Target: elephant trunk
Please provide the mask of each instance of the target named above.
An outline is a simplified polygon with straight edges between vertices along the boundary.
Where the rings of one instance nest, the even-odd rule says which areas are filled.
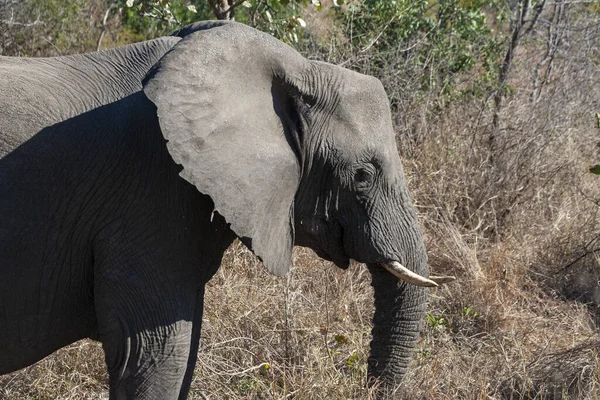
[[[368,374],[370,380],[374,378],[380,380],[381,395],[390,394],[400,382],[406,372],[410,362],[413,348],[419,335],[420,325],[426,309],[427,289],[423,287],[418,287],[396,279],[392,274],[377,264],[368,264],[372,277],[372,285],[374,289],[374,297],[375,311],[373,321],[371,352],[368,362]],[[417,271],[421,276],[428,276],[428,268],[425,260]]]

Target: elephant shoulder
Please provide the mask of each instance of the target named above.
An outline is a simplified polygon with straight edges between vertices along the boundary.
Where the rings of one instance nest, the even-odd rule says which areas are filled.
[[[165,37],[157,39],[97,52],[71,56],[46,58],[0,57],[0,132],[1,154],[29,138],[43,128],[109,104],[116,102],[141,90],[141,81],[153,65],[181,39],[177,37]]]

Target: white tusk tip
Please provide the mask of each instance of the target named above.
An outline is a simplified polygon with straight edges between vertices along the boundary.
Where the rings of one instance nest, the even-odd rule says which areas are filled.
[[[456,280],[456,277],[454,276],[430,276],[429,279],[437,283],[438,285],[452,282]]]
[[[394,261],[389,263],[382,263],[381,265],[387,270],[391,273],[397,278],[410,284],[422,287],[437,287],[438,283],[433,280],[426,278],[411,271],[398,262]]]

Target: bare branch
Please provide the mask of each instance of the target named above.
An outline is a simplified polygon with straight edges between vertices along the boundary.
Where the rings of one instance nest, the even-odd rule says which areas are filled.
[[[99,51],[101,46],[102,41],[106,33],[107,27],[107,21],[111,11],[115,6],[115,4],[114,3],[110,5],[106,11],[102,20],[102,28],[101,33],[97,41],[96,51]]]
[[[564,266],[554,273],[556,275],[563,272],[568,269],[575,265],[576,263],[589,255],[598,252],[600,252],[600,248],[596,248],[591,250],[586,251],[571,262]]]
[[[46,24],[42,21],[37,20],[31,23],[24,23],[7,20],[0,20],[0,22],[9,26],[14,26],[31,27],[39,24],[40,25]]]
[[[25,23],[14,21],[14,10],[11,9],[11,18],[8,20],[0,20],[0,22],[6,25],[11,26],[31,27],[37,25],[41,25],[46,24],[42,21],[40,21],[40,15],[38,14],[37,18],[34,22]]]
[[[494,107],[492,125],[492,130],[490,133],[488,141],[489,142],[490,154],[494,154],[495,142],[500,130],[499,127],[500,109],[502,108],[503,92],[503,88],[512,65],[513,58],[521,36],[521,31],[525,24],[530,10],[530,0],[518,0],[514,13],[515,14],[511,22],[511,28],[512,34],[505,57],[500,70],[498,81],[498,87],[494,96]]]

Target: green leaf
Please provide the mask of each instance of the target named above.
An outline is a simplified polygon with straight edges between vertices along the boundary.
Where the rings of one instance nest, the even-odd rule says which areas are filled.
[[[590,172],[596,175],[600,175],[600,165],[595,165],[589,169]]]
[[[345,362],[345,364],[351,367],[355,366],[358,361],[358,354],[355,352],[353,352],[347,359]]]
[[[349,339],[345,336],[341,334],[339,334],[334,336],[335,341],[339,344],[349,344]]]

